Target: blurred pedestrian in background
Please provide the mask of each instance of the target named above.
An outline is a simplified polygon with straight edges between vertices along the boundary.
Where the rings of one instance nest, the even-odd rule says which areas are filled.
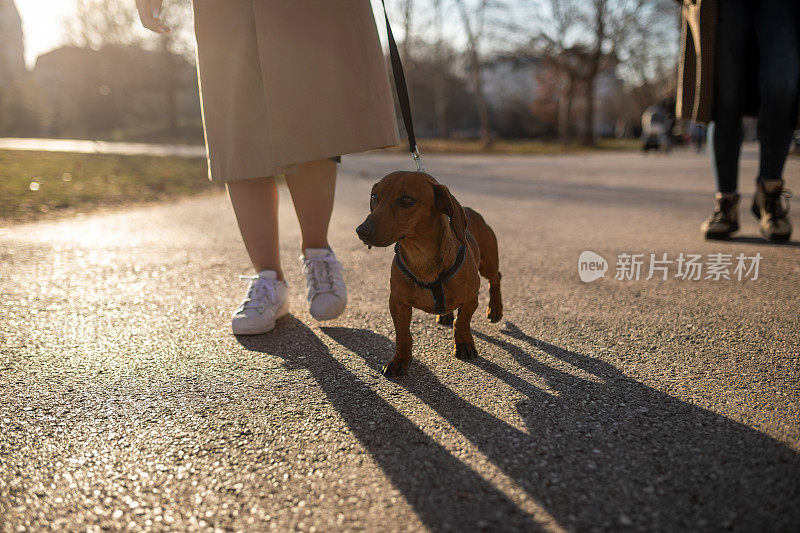
[[[340,264],[330,247],[327,233],[333,206],[338,157],[343,154],[396,145],[399,141],[389,82],[371,6],[369,0],[341,0],[336,2],[265,0],[193,0],[201,99],[210,179],[225,182],[243,240],[256,274],[242,277],[250,282],[245,299],[233,314],[232,325],[234,334],[259,334],[273,329],[276,319],[288,313],[288,290],[279,258],[278,199],[275,176],[285,175],[302,233],[302,262],[307,284],[310,313],[320,321],[335,318],[345,310],[346,292]],[[162,0],[136,0],[142,24],[159,34],[170,31],[160,22]]]
[[[642,150],[646,152],[651,149],[661,150],[665,152],[669,152],[673,144],[674,138],[675,114],[674,116],[675,102],[674,98],[668,96],[659,102],[647,108],[642,115]]]
[[[690,132],[690,139],[691,143],[695,148],[696,152],[699,153],[703,150],[706,140],[707,134],[707,130],[704,124],[692,121],[689,128]]]
[[[679,73],[678,115],[685,119],[709,124],[709,142],[717,188],[714,214],[701,225],[705,237],[711,239],[727,238],[739,229],[738,208],[738,173],[743,115],[757,115],[759,119],[760,167],[752,209],[759,221],[761,233],[771,241],[789,241],[791,234],[787,198],[789,194],[784,187],[783,171],[793,133],[798,123],[798,88],[800,80],[800,49],[798,31],[800,27],[800,1],[792,0],[683,0],[682,55]]]

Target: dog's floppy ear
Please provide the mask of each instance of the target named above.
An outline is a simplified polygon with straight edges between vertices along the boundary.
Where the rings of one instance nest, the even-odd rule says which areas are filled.
[[[450,218],[450,226],[453,232],[461,243],[466,244],[466,216],[463,208],[458,201],[454,198],[445,185],[434,183],[434,200],[436,209],[445,214]]]

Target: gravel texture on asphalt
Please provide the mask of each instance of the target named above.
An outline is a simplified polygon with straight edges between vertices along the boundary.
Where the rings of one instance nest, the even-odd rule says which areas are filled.
[[[249,267],[227,199],[222,194],[65,220],[0,227],[0,531],[126,529],[130,530],[611,531],[796,531],[800,522],[800,247],[762,242],[749,208],[757,159],[751,149],[743,157],[742,236],[727,242],[704,242],[698,226],[712,209],[713,189],[707,158],[695,155],[647,156],[635,153],[570,156],[429,156],[425,164],[461,201],[482,213],[499,236],[505,317],[499,325],[490,324],[477,312],[472,324],[480,357],[471,363],[453,358],[450,331],[416,310],[412,323],[415,357],[407,376],[387,381],[379,370],[393,353],[393,329],[388,309],[390,250],[364,248],[353,230],[367,214],[369,188],[382,174],[411,164],[400,154],[347,157],[342,165],[331,232],[333,247],[345,265],[350,301],[342,318],[321,325],[307,314],[296,223],[286,191],[281,194],[282,251],[294,306],[271,334],[238,338],[231,335],[229,317],[244,292]],[[758,280],[685,280],[647,276],[649,253],[675,260],[680,253],[762,255]],[[588,249],[609,262],[606,278],[584,284],[578,277],[578,255]],[[641,280],[614,280],[618,255],[645,253]],[[789,186],[800,187],[800,160],[790,159],[786,173]]]

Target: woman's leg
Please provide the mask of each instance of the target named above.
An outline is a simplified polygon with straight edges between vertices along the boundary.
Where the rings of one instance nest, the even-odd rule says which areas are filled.
[[[713,123],[709,129],[709,143],[718,191],[724,193],[737,192],[739,159],[742,136],[742,120],[746,95],[747,82],[746,77],[747,70],[744,58],[748,57],[747,50],[755,44],[748,39],[752,34],[751,9],[749,3],[744,0],[729,0],[723,8],[719,9],[714,59],[714,100]]]
[[[251,261],[256,272],[260,272],[264,270],[275,270],[278,280],[283,280],[279,254],[278,209],[278,197],[274,177],[246,179],[227,182],[228,193],[235,213],[242,238]]]
[[[764,180],[781,180],[798,114],[798,85],[800,81],[800,47],[798,31],[798,0],[762,0],[756,7],[756,29],[759,48],[759,79],[760,99],[759,120],[760,168],[759,179]]]
[[[752,210],[758,219],[762,235],[772,242],[784,242],[790,240],[792,228],[788,216],[788,207],[784,199],[783,169],[788,153],[793,130],[797,121],[798,89],[800,74],[800,45],[798,41],[798,0],[763,0],[756,4],[755,20],[759,51],[759,85],[760,99],[759,120],[760,168]]]
[[[329,320],[340,316],[345,310],[347,299],[341,265],[330,248],[327,237],[334,199],[336,175],[336,162],[326,159],[298,165],[298,172],[287,177],[287,181],[300,225],[302,236],[301,250],[303,258],[303,270],[306,277],[310,315],[319,320]]]
[[[297,173],[286,176],[286,182],[291,194],[301,231],[302,237],[301,250],[305,251],[308,248],[329,248],[327,234],[333,207],[337,168],[335,162],[329,159],[325,159],[299,164],[297,166]]]

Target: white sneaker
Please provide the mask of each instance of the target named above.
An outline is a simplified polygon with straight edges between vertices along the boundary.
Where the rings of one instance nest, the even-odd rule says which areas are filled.
[[[239,276],[243,280],[249,280],[250,284],[244,300],[234,313],[232,320],[232,327],[234,335],[252,335],[266,333],[274,328],[276,319],[286,315],[289,309],[288,288],[286,281],[279,281],[274,270],[263,270],[256,276]]]
[[[303,270],[306,276],[308,292],[308,300],[310,304],[310,314],[317,320],[331,320],[341,315],[345,309],[347,300],[346,289],[342,275],[342,266],[332,251],[326,248],[308,248],[300,259],[303,264]]]

